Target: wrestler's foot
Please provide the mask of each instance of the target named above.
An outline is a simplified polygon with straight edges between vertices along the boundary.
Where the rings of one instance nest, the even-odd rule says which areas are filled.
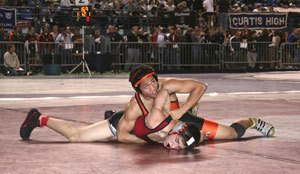
[[[35,127],[40,127],[39,118],[41,115],[41,113],[36,109],[34,108],[29,111],[25,120],[21,126],[20,131],[20,135],[23,140],[28,140],[31,134],[31,133]]]
[[[274,129],[273,125],[258,118],[250,117],[250,118],[253,123],[253,125],[249,128],[252,128],[257,130],[266,136],[269,137],[273,136],[275,132],[275,127]]]
[[[198,111],[199,107],[199,104],[197,103],[193,105],[188,111],[192,114],[196,116],[197,116]]]
[[[116,114],[116,111],[110,110],[106,110],[104,114],[104,116],[105,120],[109,119],[115,112]]]

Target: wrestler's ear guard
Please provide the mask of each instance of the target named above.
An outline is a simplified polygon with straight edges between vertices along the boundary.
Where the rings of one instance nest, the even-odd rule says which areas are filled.
[[[201,136],[200,130],[192,123],[187,123],[189,122],[185,123],[179,131],[179,133],[182,137],[184,139],[185,145],[186,145],[188,149],[193,147],[199,144],[199,143]]]

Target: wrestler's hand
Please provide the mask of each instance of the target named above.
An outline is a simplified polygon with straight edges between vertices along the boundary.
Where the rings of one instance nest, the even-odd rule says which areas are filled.
[[[177,120],[181,118],[185,112],[181,109],[179,108],[180,109],[173,110],[169,112],[169,113],[174,120]]]

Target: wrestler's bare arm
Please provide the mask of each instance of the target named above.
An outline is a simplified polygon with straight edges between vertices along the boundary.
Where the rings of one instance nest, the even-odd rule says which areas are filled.
[[[145,143],[145,141],[141,139],[130,133],[133,130],[134,126],[136,120],[139,115],[140,111],[136,109],[139,109],[139,106],[135,107],[136,103],[133,103],[131,102],[127,104],[124,115],[123,115],[118,124],[117,133],[117,137],[118,141],[128,143]]]
[[[168,91],[168,94],[177,93],[190,93],[185,103],[178,109],[170,112],[170,113],[174,119],[178,119],[186,112],[195,104],[198,102],[205,92],[208,86],[204,83],[199,81],[192,80],[186,79],[188,80],[182,79],[170,79],[163,82],[162,85],[161,89],[164,89]]]
[[[168,115],[168,113],[164,111],[163,110],[163,109],[166,104],[168,95],[169,95],[167,90],[163,89],[161,89],[157,95],[154,101],[154,103],[153,107],[150,112],[148,116],[146,118],[145,116],[145,121],[148,126],[152,128],[154,128],[160,124],[165,118],[165,115]]]

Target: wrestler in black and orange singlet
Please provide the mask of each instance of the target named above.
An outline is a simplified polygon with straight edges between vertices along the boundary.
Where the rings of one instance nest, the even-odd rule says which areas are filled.
[[[160,131],[168,125],[172,119],[170,115],[160,124],[155,128],[153,129],[148,128],[145,123],[145,118],[149,113],[149,112],[144,105],[139,95],[139,93],[135,93],[135,97],[138,104],[143,114],[142,116],[138,117],[135,123],[134,128],[133,130],[136,136],[146,141],[151,142],[152,142],[147,136],[152,133]],[[183,117],[186,116],[189,118],[186,120],[179,119],[180,121],[187,122],[191,122],[195,124],[199,129],[200,130],[206,133],[207,133],[208,137],[206,138],[210,139],[214,139],[215,136],[217,132],[218,127],[218,123],[215,122],[210,120],[199,117],[192,115],[191,116],[188,112],[186,113],[185,113]],[[170,104],[170,110],[174,110],[180,107],[178,101],[171,101]]]

